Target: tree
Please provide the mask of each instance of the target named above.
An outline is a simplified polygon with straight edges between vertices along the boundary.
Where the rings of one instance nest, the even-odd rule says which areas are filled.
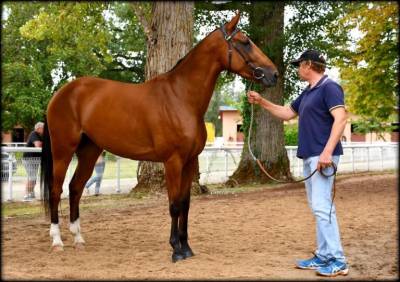
[[[279,179],[291,179],[289,162],[284,145],[284,139],[283,122],[275,118],[271,114],[260,107],[255,106],[252,133],[253,139],[249,141],[247,133],[246,137],[239,166],[230,178],[228,182],[235,180],[234,183],[258,182],[263,183],[271,181],[256,165],[249,152],[247,143],[250,142],[251,149],[270,174]],[[284,2],[272,2],[266,3],[261,2],[254,3],[249,11],[249,19],[250,25],[248,31],[254,43],[261,48],[264,52],[276,65],[280,74],[283,75],[284,71],[283,48],[283,38]],[[272,102],[278,104],[283,104],[283,98],[284,82],[281,78],[275,87],[263,90],[258,89],[262,95]],[[244,122],[243,126],[246,133],[249,129],[250,107],[244,95],[242,112],[244,116]]]
[[[110,39],[110,35],[105,27],[105,19],[101,13],[106,9],[105,4],[89,3],[71,3],[64,2],[60,3],[51,3],[42,8],[39,14],[33,19],[27,22],[20,30],[22,35],[26,38],[38,41],[47,40],[48,44],[47,48],[50,54],[55,57],[62,67],[63,74],[63,78],[68,78],[68,71],[74,76],[79,77],[86,75],[93,75],[97,76],[104,68],[100,58],[94,54],[96,51],[102,55],[106,61],[112,61],[111,57],[107,52],[107,43]],[[81,39],[85,38],[86,42]]]
[[[206,2],[200,3],[198,6],[207,11],[213,11],[240,10],[243,15],[248,16],[249,21],[248,25],[242,24],[241,29],[248,33],[253,42],[264,51],[265,54],[270,57],[277,67],[282,76],[284,70],[283,59],[283,26],[284,2],[269,3],[263,2],[255,3],[231,2]],[[256,107],[254,115],[254,126],[252,130],[252,134],[257,141],[252,140],[252,149],[260,160],[274,176],[282,178],[290,178],[289,164],[285,148],[284,147],[283,123],[275,119],[268,113]],[[243,118],[243,126],[246,137],[239,166],[228,182],[242,183],[251,182],[265,182],[269,180],[258,168],[248,152],[247,145],[248,140],[247,135],[249,126],[250,112],[250,108],[244,96],[243,97],[241,111]],[[263,92],[264,97],[268,91],[268,98],[275,103],[283,103],[283,80],[280,80],[277,86],[273,88]],[[203,15],[204,18],[208,18],[211,22],[215,22],[216,18],[214,14],[207,16]]]
[[[346,101],[349,111],[361,117],[357,124],[356,132],[374,132],[379,133],[391,130],[390,122],[394,121],[398,108],[394,105],[398,104],[398,68],[399,64],[398,47],[398,4],[394,2],[357,2],[337,22],[336,28],[331,31],[346,34],[347,43],[340,47],[344,54],[337,60],[341,70],[341,77],[346,95]],[[348,36],[350,30],[356,28],[363,34],[360,38],[355,40]]]
[[[284,96],[285,102],[291,101],[299,95],[304,88],[303,84],[298,83],[299,79],[296,68],[290,67],[288,62],[296,58],[307,49],[316,49],[322,52],[327,59],[327,64],[328,68],[335,66],[339,57],[343,56],[342,50],[338,47],[346,43],[347,35],[336,31],[337,21],[341,15],[346,14],[348,10],[352,7],[353,2],[337,1],[318,1],[314,2],[304,1],[290,1],[286,3],[285,8],[288,12],[290,11],[292,16],[287,20],[287,24],[284,29],[284,39],[285,83]]]
[[[151,5],[151,14],[145,4],[139,3],[134,3],[132,7],[140,19],[147,38],[146,79],[148,80],[159,74],[167,72],[176,64],[178,59],[183,58],[191,49],[193,42],[193,12],[194,2],[153,2]],[[144,191],[158,191],[165,187],[164,168],[161,163],[147,162],[143,161],[139,163],[137,176],[138,180],[137,186],[131,192]],[[199,187],[198,183],[199,175],[194,180],[194,187]]]
[[[50,54],[56,61],[61,78],[56,89],[68,80],[72,78],[90,75],[130,82],[138,82],[143,81],[144,50],[145,45],[143,32],[137,28],[137,21],[132,13],[126,12],[128,3],[116,3],[112,4],[98,3],[63,3],[51,3],[44,7],[34,19],[27,22],[21,29],[21,34],[26,38],[38,41],[47,40],[47,48]]]
[[[50,73],[52,62],[47,59],[48,54],[45,42],[32,42],[20,36],[19,28],[21,27],[37,13],[44,4],[32,3],[28,3],[24,5],[13,3],[9,3],[4,7],[7,11],[7,18],[2,18],[2,61],[3,65],[2,96],[2,126],[3,130],[11,130],[14,126],[19,125],[23,127],[26,133],[32,130],[35,123],[42,119],[45,106],[49,99],[51,91],[49,84],[51,81],[51,77]]]
[[[219,22],[212,11],[225,11],[238,9],[249,17],[249,25],[243,24],[242,29],[246,31],[252,39],[273,61],[278,67],[281,79],[276,87],[265,91],[261,91],[263,96],[275,103],[281,104],[296,97],[301,92],[296,71],[292,68],[287,68],[288,61],[299,55],[299,53],[309,48],[319,49],[333,59],[341,53],[335,48],[337,42],[344,40],[333,33],[328,33],[330,25],[344,10],[346,3],[338,2],[318,2],[314,3],[299,1],[291,1],[283,3],[274,2],[268,3],[256,3],[229,1],[219,2],[207,1],[195,4],[205,11],[209,11],[209,16],[202,15],[203,19],[206,19],[213,23]],[[268,113],[255,106],[254,119],[254,127],[252,133],[253,138],[252,147],[255,154],[275,177],[291,179],[286,151],[284,150],[283,123],[277,120]],[[256,165],[250,157],[245,143],[240,163],[238,168],[231,178],[240,183],[251,181],[266,182],[267,178],[261,174]],[[247,136],[250,118],[250,108],[245,96],[243,95],[241,111],[243,118],[243,127],[247,142]],[[288,25],[284,28],[283,21],[285,9],[292,9],[293,17],[288,21]]]
[[[96,3],[45,3],[8,3],[4,6],[8,12],[8,18],[2,19],[3,29],[3,35],[2,39],[3,49],[2,57],[3,67],[2,101],[4,113],[2,123],[4,129],[9,130],[18,124],[24,127],[26,131],[31,130],[35,122],[42,119],[48,102],[53,92],[71,79],[85,75],[91,75],[128,82],[140,82],[144,80],[145,44],[144,34],[137,23],[137,19],[127,7],[129,3],[114,3],[110,4]]]

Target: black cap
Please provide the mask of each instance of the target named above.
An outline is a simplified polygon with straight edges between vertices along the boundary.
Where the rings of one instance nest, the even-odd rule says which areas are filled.
[[[309,60],[314,62],[326,65],[326,62],[323,56],[319,51],[315,50],[305,50],[307,51],[303,52],[299,58],[290,62],[291,65],[298,67],[301,61],[305,61]]]

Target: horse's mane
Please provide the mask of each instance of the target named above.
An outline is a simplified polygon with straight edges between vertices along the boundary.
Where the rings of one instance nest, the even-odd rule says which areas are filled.
[[[193,50],[206,38],[210,35],[217,30],[219,29],[217,28],[214,30],[206,36],[193,47],[188,51],[190,52],[187,52],[185,56],[179,59],[175,65],[167,72],[169,72],[173,71],[191,52]]]
[[[187,56],[191,51],[192,51],[193,47],[184,57],[180,58],[177,62],[168,72],[170,72],[174,70]]]

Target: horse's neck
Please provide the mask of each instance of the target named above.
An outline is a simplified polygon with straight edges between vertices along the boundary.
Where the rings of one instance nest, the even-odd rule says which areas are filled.
[[[203,117],[207,109],[215,87],[218,76],[223,69],[217,54],[210,49],[213,48],[206,43],[208,42],[202,42],[186,56],[186,58],[169,74],[174,77],[173,81],[181,85],[183,79],[185,82],[185,89],[179,93],[182,97],[182,100],[194,109],[199,116]]]

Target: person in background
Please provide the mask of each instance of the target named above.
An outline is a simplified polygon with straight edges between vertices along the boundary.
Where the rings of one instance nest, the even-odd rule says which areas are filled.
[[[248,102],[258,104],[278,118],[288,120],[299,117],[298,130],[299,128],[297,157],[303,159],[304,173],[305,177],[309,176],[316,168],[320,171],[326,168],[325,174],[330,175],[333,169],[329,166],[333,163],[338,164],[339,158],[343,151],[340,140],[346,124],[347,118],[344,102],[344,94],[341,86],[325,75],[326,61],[320,52],[316,50],[307,50],[296,60],[292,61],[290,65],[297,66],[300,79],[310,83],[301,94],[288,106],[277,105],[261,97],[259,93],[252,91],[248,91]],[[318,172],[305,182],[308,202],[316,220],[316,228],[317,248],[312,258],[297,261],[296,266],[301,269],[314,269],[318,275],[328,276],[347,275],[349,270],[346,261],[341,243],[335,208],[332,202],[332,192],[334,177],[325,177]]]
[[[39,166],[41,161],[40,156],[41,158],[41,152],[24,152],[23,155],[22,162],[24,166],[27,173],[27,180],[25,194],[23,201],[33,201],[35,198],[35,194],[34,189],[36,184]],[[42,147],[42,139],[44,126],[44,122],[39,122],[35,124],[34,129],[29,135],[27,141],[26,147],[31,148],[33,147],[40,148]]]
[[[85,187],[87,190],[87,194],[91,193],[89,191],[90,186],[94,183],[96,183],[95,188],[95,194],[93,195],[98,196],[100,193],[100,187],[104,172],[105,166],[105,158],[104,160],[105,155],[105,151],[103,151],[98,158],[94,167],[96,174],[89,179],[85,186]]]

